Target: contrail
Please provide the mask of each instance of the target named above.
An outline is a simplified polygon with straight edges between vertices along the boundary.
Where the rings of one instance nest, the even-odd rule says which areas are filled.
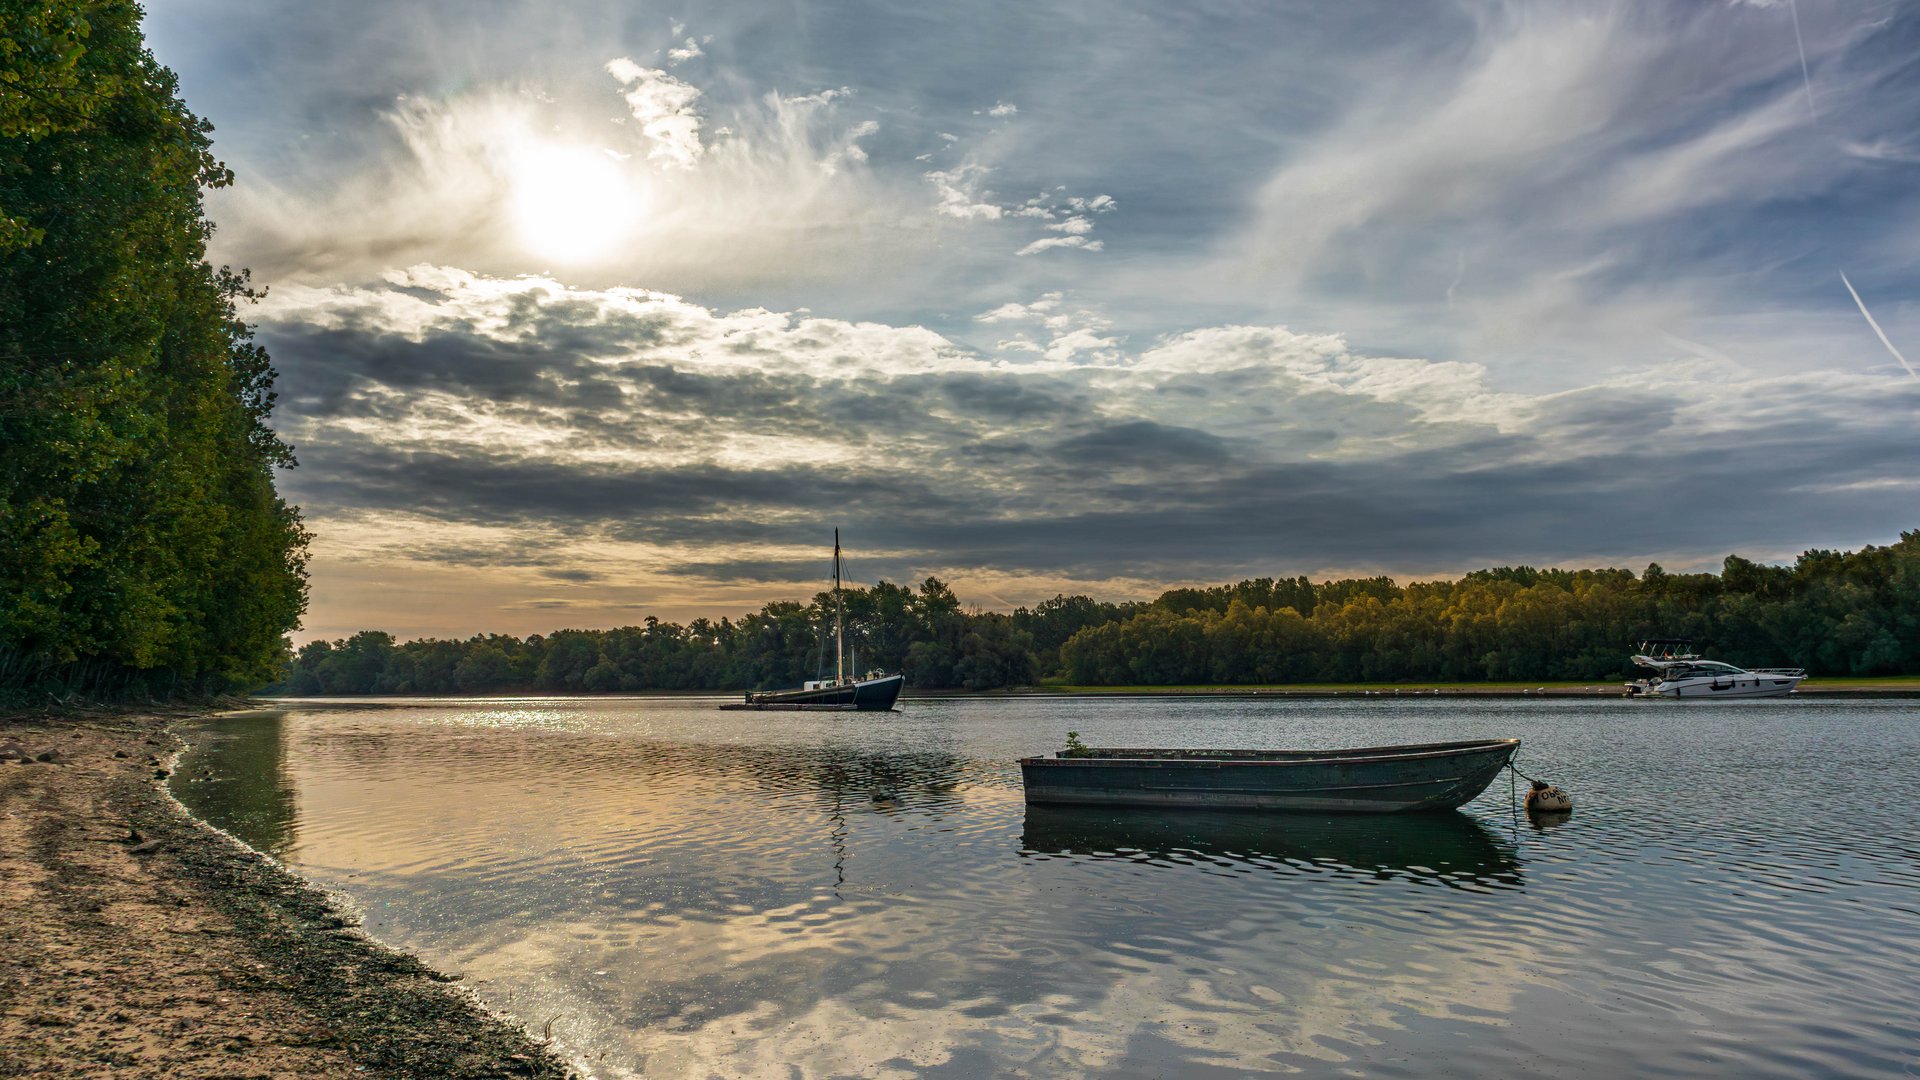
[[[1862,314],[1887,349],[1901,364],[1914,379],[1920,382],[1920,373],[1914,367],[1894,345],[1874,318],[1846,275],[1842,270],[1840,276]]]
[[[1806,95],[1811,118],[1817,122],[1817,112],[1814,105],[1813,95],[1800,25],[1798,17],[1796,0],[1788,0],[1793,26]]]

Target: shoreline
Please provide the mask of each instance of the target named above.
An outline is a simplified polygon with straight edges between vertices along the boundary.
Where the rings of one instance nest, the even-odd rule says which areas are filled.
[[[1252,698],[1285,697],[1301,698],[1443,696],[1448,697],[1626,697],[1624,680],[1613,682],[1442,683],[1313,684],[1157,686],[1149,685],[1113,686],[1046,685],[1001,692],[1009,696],[1074,698],[1116,696],[1200,696]],[[1904,677],[1889,679],[1842,679],[1810,680],[1797,689],[1791,697],[1881,697],[1920,696],[1920,678]]]
[[[1050,684],[982,690],[946,689],[909,689],[900,700],[939,700],[1132,697],[1302,698],[1453,697],[1476,698],[1533,697],[1584,698],[1626,697],[1624,678],[1616,681],[1467,683],[1437,682],[1312,684],[1134,685],[1107,686]],[[404,708],[414,703],[456,700],[635,700],[737,698],[739,690],[677,690],[610,693],[545,693],[529,691],[491,695],[408,694],[270,697],[252,699],[258,708],[273,708],[294,705],[309,708]],[[1807,681],[1790,698],[1920,697],[1920,676],[1896,676],[1879,678],[1826,678]]]
[[[528,1077],[556,1080],[578,1076],[554,1051],[417,958],[372,941],[340,902],[282,865],[189,815],[164,786],[169,764],[185,743],[173,728],[202,712],[116,712],[0,718],[0,1076],[255,1076]]]

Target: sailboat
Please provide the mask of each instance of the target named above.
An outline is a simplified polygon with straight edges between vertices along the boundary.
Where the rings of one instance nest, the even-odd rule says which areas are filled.
[[[748,692],[744,702],[722,707],[733,709],[818,709],[884,711],[892,709],[904,684],[904,675],[872,673],[863,678],[849,672],[844,641],[844,607],[841,594],[843,566],[839,532],[835,529],[833,566],[834,632],[836,659],[834,677],[805,681],[797,690]]]

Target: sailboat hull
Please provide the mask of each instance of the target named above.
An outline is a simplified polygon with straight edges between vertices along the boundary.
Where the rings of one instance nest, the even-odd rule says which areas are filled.
[[[893,709],[904,683],[904,675],[893,675],[882,678],[853,681],[837,685],[801,690],[760,692],[749,694],[745,703],[747,707],[775,708],[790,707],[842,708],[863,711],[885,711]]]

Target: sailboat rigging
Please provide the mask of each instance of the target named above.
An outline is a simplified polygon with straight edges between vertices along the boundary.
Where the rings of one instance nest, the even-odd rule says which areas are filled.
[[[892,709],[904,682],[904,675],[871,673],[864,678],[848,672],[845,644],[842,550],[837,528],[834,535],[833,572],[834,633],[836,655],[834,678],[805,681],[798,690],[748,692],[743,702],[721,706],[727,709],[811,709],[884,711]]]

